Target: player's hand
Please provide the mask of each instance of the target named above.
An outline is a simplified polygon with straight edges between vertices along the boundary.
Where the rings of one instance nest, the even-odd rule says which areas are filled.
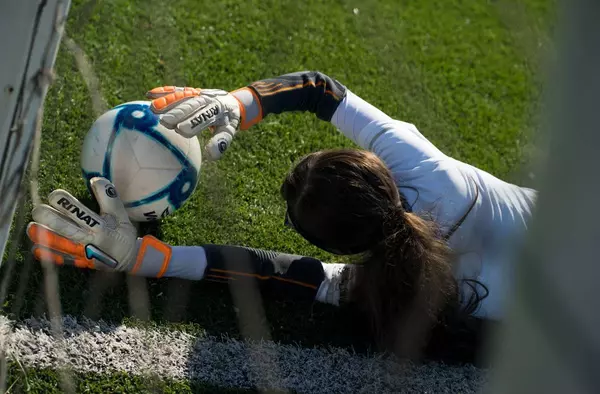
[[[234,96],[224,90],[210,89],[201,89],[186,87],[165,86],[152,89],[145,95],[152,100],[151,110],[160,116],[162,125],[188,138],[192,138],[204,130],[209,129],[215,133],[206,146],[206,152],[210,160],[217,160],[228,147],[239,128],[241,116],[240,104]]]
[[[32,209],[33,221],[27,226],[27,234],[34,244],[32,250],[36,259],[62,265],[73,265],[81,268],[102,269],[121,271],[131,271],[136,262],[138,246],[136,229],[130,221],[123,204],[119,198],[113,185],[106,178],[93,178],[90,182],[90,187],[100,206],[100,214],[93,212],[65,190],[59,189],[52,192],[48,197],[49,205],[42,204]]]

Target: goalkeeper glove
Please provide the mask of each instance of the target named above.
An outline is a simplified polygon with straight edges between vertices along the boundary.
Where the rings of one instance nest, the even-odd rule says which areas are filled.
[[[62,188],[54,191],[48,197],[49,205],[41,204],[32,210],[33,221],[27,226],[27,234],[33,243],[32,251],[36,259],[61,265],[71,265],[81,268],[121,271],[148,276],[161,276],[165,272],[171,257],[171,247],[148,235],[138,239],[136,229],[129,219],[122,201],[118,198],[115,188],[107,179],[95,177],[90,182],[91,189],[100,207],[100,214],[95,213]],[[144,264],[144,255],[154,254],[152,264]],[[157,260],[156,253],[162,254]]]
[[[162,125],[188,138],[192,138],[206,129],[210,129],[214,134],[207,144],[205,149],[208,156],[211,160],[218,160],[228,147],[239,128],[241,117],[241,105],[236,97],[224,90],[212,89],[200,89],[185,87],[164,86],[152,89],[145,95],[152,100],[151,109],[155,114],[160,115]]]

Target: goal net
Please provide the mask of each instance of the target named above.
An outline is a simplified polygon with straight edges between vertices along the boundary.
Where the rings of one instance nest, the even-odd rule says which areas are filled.
[[[0,65],[0,183],[0,255],[2,264],[9,262],[0,281],[0,303],[4,303],[6,297],[15,259],[25,226],[27,191],[27,183],[24,178],[32,157],[29,197],[35,202],[39,201],[37,186],[37,168],[40,148],[44,101],[54,76],[53,69],[70,6],[70,0],[48,0],[30,1],[8,0],[3,2],[0,17],[0,51],[2,58]],[[60,317],[60,304],[56,277],[53,273],[53,267],[47,267],[45,284],[50,316]],[[3,348],[0,361],[0,391],[6,392],[8,358]],[[63,390],[73,392],[72,382],[61,369],[59,373]],[[58,338],[60,331],[58,319],[53,319],[53,330]],[[3,332],[2,343],[6,343],[8,334]],[[10,248],[6,250],[11,234],[13,239]],[[18,206],[20,206],[18,218],[14,218]]]
[[[597,212],[594,208],[600,188],[597,173],[598,163],[596,150],[600,143],[595,116],[596,109],[590,107],[590,102],[597,106],[598,79],[596,75],[600,65],[598,58],[600,30],[594,17],[600,12],[599,4],[591,0],[576,0],[571,7],[590,11],[577,13],[570,22],[574,57],[563,76],[571,78],[580,91],[566,90],[564,104],[570,113],[555,123],[563,128],[558,131],[547,183],[543,189],[546,194],[539,212],[541,217],[533,227],[533,235],[521,269],[517,274],[521,279],[514,295],[514,307],[505,336],[508,345],[499,358],[503,367],[495,382],[498,392],[524,391],[528,392],[560,390],[564,392],[576,392],[575,387],[599,387],[595,374],[600,358],[600,339],[596,329],[600,321],[594,290],[599,276],[595,240],[580,234],[596,234]],[[0,65],[0,252],[3,275],[0,279],[0,305],[4,302],[11,273],[10,264],[22,248],[23,233],[28,215],[30,201],[36,204],[40,201],[37,182],[44,100],[54,77],[53,69],[60,44],[71,51],[90,91],[92,108],[96,115],[106,109],[102,98],[94,95],[92,87],[99,82],[88,71],[84,56],[76,43],[62,36],[71,0],[3,0],[0,13],[0,52],[3,56]],[[44,300],[52,325],[53,334],[58,338],[62,335],[58,280],[54,266],[44,266]],[[237,306],[242,306],[249,324],[243,324],[244,314],[237,312],[241,327],[266,325],[256,317],[262,315],[261,300],[234,293]],[[136,306],[147,311],[149,302],[145,282],[128,283],[130,290],[130,310],[135,312]],[[0,352],[0,391],[6,391],[6,354]],[[76,392],[68,375],[64,375],[61,380],[63,392]],[[269,351],[266,358],[277,360],[277,354]],[[584,166],[576,165],[584,156],[586,161]],[[0,331],[0,345],[5,340]],[[360,11],[355,7],[354,16]],[[569,261],[574,255],[577,261]]]

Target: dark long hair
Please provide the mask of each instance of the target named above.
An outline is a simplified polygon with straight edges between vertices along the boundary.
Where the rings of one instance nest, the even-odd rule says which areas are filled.
[[[404,357],[416,358],[427,343],[433,327],[443,321],[449,311],[459,311],[459,289],[452,270],[452,254],[436,223],[406,211],[400,194],[390,171],[376,155],[368,151],[343,149],[317,152],[304,157],[289,174],[284,181],[281,192],[288,205],[288,213],[300,233],[315,245],[338,254],[358,254],[360,260],[353,271],[349,300],[357,306],[367,319],[376,343],[382,348]]]

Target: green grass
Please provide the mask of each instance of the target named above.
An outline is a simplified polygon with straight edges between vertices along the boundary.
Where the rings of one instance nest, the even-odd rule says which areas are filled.
[[[535,156],[535,134],[544,74],[543,61],[552,48],[548,33],[553,23],[553,0],[417,0],[260,1],[130,0],[91,1],[75,0],[66,32],[86,53],[100,82],[101,94],[109,107],[142,97],[153,86],[172,85],[235,89],[262,78],[300,70],[319,70],[343,82],[348,88],[394,117],[413,123],[434,143],[446,153],[510,181],[529,184],[527,165]],[[221,161],[203,165],[199,189],[183,208],[152,231],[171,244],[192,245],[207,243],[235,244],[308,255],[332,262],[336,258],[314,247],[283,225],[284,205],[279,196],[279,184],[295,160],[312,151],[353,145],[331,126],[309,114],[286,114],[265,119],[261,124],[241,134]],[[147,286],[151,311],[139,314],[129,305],[126,277],[67,269],[60,269],[60,294],[63,312],[117,321],[136,319],[137,324],[172,324],[188,330],[240,336],[227,286],[172,280],[136,280],[137,285]],[[95,118],[90,95],[70,53],[63,44],[56,63],[57,78],[46,99],[40,177],[41,196],[60,186],[85,199],[89,196],[79,171],[80,142]],[[361,334],[349,330],[344,312],[321,305],[307,305],[270,301],[264,303],[273,339],[313,344],[357,345],[365,341]],[[38,264],[29,260],[25,246],[15,261],[4,265],[4,270],[15,268],[12,283],[3,311],[17,318],[46,312],[43,290],[43,274]]]
[[[201,382],[194,382],[180,381],[153,376],[133,376],[123,373],[106,374],[84,373],[74,373],[70,371],[62,371],[62,375],[57,371],[49,369],[22,369],[18,364],[13,362],[8,367],[7,393],[38,393],[42,394],[63,393],[69,389],[79,393],[120,393],[159,393],[163,394],[204,393],[243,394],[257,392],[253,390],[233,389],[215,386]],[[65,377],[69,378],[69,383],[65,383]]]

